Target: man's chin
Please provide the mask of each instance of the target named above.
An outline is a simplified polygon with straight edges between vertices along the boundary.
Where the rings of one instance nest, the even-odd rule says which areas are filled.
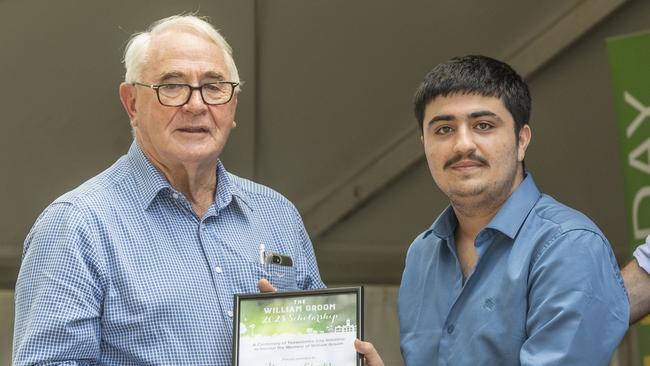
[[[478,196],[484,193],[486,189],[486,185],[480,182],[463,181],[463,182],[452,184],[448,190],[447,194],[450,198],[453,197],[460,197],[458,198],[467,197],[473,197]]]
[[[461,199],[466,198],[473,198],[481,196],[484,192],[485,191],[483,188],[477,187],[473,189],[463,190],[455,190],[452,192],[450,192],[449,197],[453,199],[453,198],[457,198]]]
[[[175,156],[178,161],[183,163],[194,164],[199,163],[216,162],[219,156],[220,150],[216,149],[212,146],[213,147],[208,148],[204,146],[183,146],[176,150]]]

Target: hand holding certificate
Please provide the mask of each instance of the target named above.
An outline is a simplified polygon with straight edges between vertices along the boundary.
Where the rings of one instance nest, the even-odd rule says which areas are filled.
[[[235,312],[233,328],[233,365],[242,366],[277,366],[281,365],[320,366],[351,366],[362,365],[361,360],[354,347],[354,339],[362,338],[363,322],[363,292],[362,287],[327,289],[307,291],[235,295]]]

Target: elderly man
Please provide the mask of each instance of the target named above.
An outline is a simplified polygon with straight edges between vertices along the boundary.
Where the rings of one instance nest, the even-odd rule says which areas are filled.
[[[129,116],[135,139],[127,154],[105,171],[53,202],[39,217],[25,240],[23,260],[16,288],[16,313],[13,364],[155,364],[230,365],[233,294],[257,291],[258,279],[266,290],[323,288],[309,238],[294,206],[279,193],[227,172],[219,158],[234,124],[240,79],[227,42],[209,23],[194,16],[175,16],[155,22],[148,31],[133,36],[125,50],[126,77],[119,89],[120,100]],[[274,251],[293,258],[293,266],[260,263],[260,250]]]
[[[523,160],[532,135],[529,125],[531,102],[527,86],[511,67],[499,61],[480,55],[452,59],[434,68],[425,78],[415,95],[415,111],[429,168],[435,182],[451,203],[427,230],[417,237],[409,248],[398,299],[402,354],[406,365],[606,365],[627,328],[628,318],[628,302],[622,280],[609,243],[600,231],[587,217],[540,192],[530,173],[525,172]],[[371,345],[362,344],[370,365],[381,365]]]

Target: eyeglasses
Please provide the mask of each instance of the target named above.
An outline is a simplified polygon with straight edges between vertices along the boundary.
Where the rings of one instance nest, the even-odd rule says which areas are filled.
[[[138,82],[134,82],[131,84],[147,87],[155,90],[159,102],[165,106],[176,107],[184,105],[189,101],[194,90],[199,90],[202,99],[205,104],[212,105],[219,105],[227,103],[231,100],[235,89],[240,84],[237,82],[219,81],[221,82],[209,83],[195,87],[187,84],[178,84],[174,83],[168,84],[155,84],[151,85]]]

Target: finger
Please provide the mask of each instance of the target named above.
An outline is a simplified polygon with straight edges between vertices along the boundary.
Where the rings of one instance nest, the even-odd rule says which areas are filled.
[[[262,278],[262,279],[259,280],[257,285],[260,292],[277,292],[277,288],[276,290],[267,279]]]
[[[357,338],[354,343],[356,349],[358,353],[363,354],[365,358],[365,365],[370,366],[384,366],[384,363],[372,344],[373,343],[361,341]]]

